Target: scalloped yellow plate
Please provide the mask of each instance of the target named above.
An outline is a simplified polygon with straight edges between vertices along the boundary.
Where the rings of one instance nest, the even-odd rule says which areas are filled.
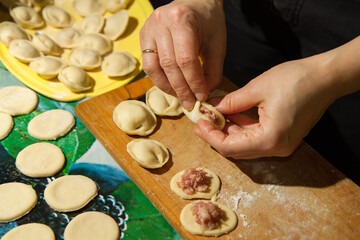
[[[148,0],[131,0],[127,8],[130,17],[129,24],[125,33],[117,40],[113,42],[114,51],[126,50],[132,54],[137,59],[138,63],[136,70],[125,77],[117,78],[110,78],[104,75],[100,69],[86,72],[94,79],[95,84],[93,89],[85,92],[77,93],[72,92],[56,79],[50,80],[46,80],[42,78],[36,73],[29,68],[28,64],[22,63],[8,53],[8,48],[0,42],[0,60],[8,70],[22,82],[30,88],[41,94],[53,99],[66,102],[79,100],[87,97],[91,97],[99,95],[127,84],[137,76],[142,70],[142,62],[140,45],[139,40],[139,32],[147,18],[153,11],[153,7]],[[73,15],[75,22],[75,26],[78,26],[82,18],[72,9],[72,0],[55,0],[55,5],[61,7]],[[43,29],[35,30],[27,30],[32,36],[35,31],[41,31],[53,36],[58,29],[48,26]],[[106,18],[112,14],[107,11],[103,16]]]

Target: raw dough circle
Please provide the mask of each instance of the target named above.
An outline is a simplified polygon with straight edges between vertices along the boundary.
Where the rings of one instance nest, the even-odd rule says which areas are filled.
[[[53,144],[45,142],[40,142],[28,146],[21,151],[19,153],[16,158],[16,166],[24,175],[36,178],[37,177],[48,177],[54,175],[61,170],[65,162],[65,158],[63,153],[59,147]]]
[[[180,198],[187,199],[211,199],[216,198],[218,191],[219,193],[220,187],[220,180],[217,174],[210,170],[205,168],[195,168],[198,170],[202,170],[206,172],[205,176],[209,178],[210,179],[210,183],[209,188],[207,192],[195,192],[194,194],[190,195],[185,193],[176,183],[181,181],[182,174],[183,175],[185,171],[185,170],[182,171],[173,176],[170,182],[170,187],[173,192],[177,194]]]
[[[117,240],[120,238],[120,234],[119,227],[113,218],[105,214],[100,212],[93,211],[89,212],[82,213],[78,215],[73,219],[70,222],[65,229],[64,234],[64,240]]]
[[[237,217],[235,213],[228,207],[222,204],[216,202],[216,205],[224,211],[225,215],[222,220],[221,224],[218,228],[210,230],[203,230],[201,225],[196,222],[196,218],[192,213],[191,207],[194,202],[186,205],[181,212],[180,217],[180,221],[184,228],[191,233],[196,235],[209,236],[215,236],[215,237],[228,233],[234,229],[236,227],[237,223]],[[205,201],[203,202],[207,202],[209,201]]]
[[[46,111],[33,118],[28,125],[28,131],[31,136],[38,139],[43,140],[55,140],[67,134],[72,128],[75,124],[75,119],[73,115],[68,111],[60,109],[55,109]]]
[[[155,86],[151,88],[146,92],[146,103],[152,110],[156,115],[161,116],[179,116],[183,111],[182,106],[178,98],[177,98],[162,91],[156,86]]]
[[[29,185],[23,183],[17,182],[12,182],[8,183],[0,184],[0,197],[1,195],[0,204],[0,222],[7,222],[15,220],[25,215],[36,205],[37,201],[37,195],[35,190]]]
[[[0,89],[0,112],[4,112],[14,116],[20,115],[27,114],[33,111],[36,107],[38,102],[38,98],[35,92],[27,88],[19,86],[10,86]]]
[[[18,240],[22,239],[31,240],[55,240],[55,236],[54,233],[51,228],[44,224],[38,223],[30,223],[18,226],[7,233],[3,236],[2,240]]]
[[[0,112],[0,140],[6,138],[11,131],[13,127],[14,123],[13,119],[11,115],[7,113]]]
[[[97,194],[98,188],[95,182],[91,179],[85,176],[79,175],[67,175],[58,178],[47,185],[47,186],[44,192],[44,198],[48,205],[53,209],[57,211],[65,212],[74,211],[82,208],[94,198]]]

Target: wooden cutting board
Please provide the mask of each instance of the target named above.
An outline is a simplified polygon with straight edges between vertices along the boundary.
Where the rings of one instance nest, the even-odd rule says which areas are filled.
[[[235,160],[224,158],[193,133],[194,124],[183,115],[176,118],[158,118],[158,126],[154,133],[148,137],[162,142],[171,152],[171,159],[164,167],[154,170],[150,170],[143,168],[136,163],[126,151],[126,144],[135,138],[127,135],[116,126],[112,119],[113,110],[121,101],[129,99],[140,99],[153,84],[150,79],[146,78],[80,103],[76,106],[75,111],[77,115],[123,169],[161,213],[184,239],[338,239],[360,239],[360,188],[332,166],[306,143],[302,143],[292,155],[286,158],[270,158],[255,160]],[[218,174],[222,182],[221,190],[218,196],[218,202],[225,204],[236,212],[238,219],[238,224],[235,230],[226,235],[217,238],[196,236],[189,233],[180,225],[179,216],[182,208],[192,201],[181,199],[170,190],[169,183],[173,175],[189,167],[206,167]],[[226,80],[221,88],[228,91],[236,89],[235,85]]]

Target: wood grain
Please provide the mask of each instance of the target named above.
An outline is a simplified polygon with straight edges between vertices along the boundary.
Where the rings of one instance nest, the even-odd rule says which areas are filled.
[[[183,239],[335,239],[360,239],[360,188],[331,165],[308,145],[303,142],[290,157],[282,158],[267,158],[255,160],[235,160],[224,158],[193,133],[194,125],[184,116],[176,118],[158,118],[158,125],[156,131],[148,137],[162,142],[171,152],[171,159],[162,169],[148,170],[138,165],[126,151],[126,144],[136,137],[126,135],[116,126],[112,119],[113,110],[119,102],[128,99],[137,99],[142,97],[153,84],[150,79],[146,78],[78,104],[74,110],[77,115],[128,175],[176,230]],[[173,175],[189,167],[206,167],[218,174],[222,182],[221,190],[217,200],[225,204],[235,211],[238,217],[238,224],[235,230],[218,238],[195,236],[186,231],[180,224],[179,217],[181,210],[191,200],[184,200],[179,198],[170,190],[169,183]],[[228,91],[235,90],[237,86],[226,80],[221,88]]]

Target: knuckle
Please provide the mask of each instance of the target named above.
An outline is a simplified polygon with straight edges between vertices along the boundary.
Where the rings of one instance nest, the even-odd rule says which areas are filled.
[[[172,69],[176,67],[176,62],[173,58],[169,57],[164,57],[160,59],[160,64],[163,69]]]
[[[152,61],[146,60],[148,61],[143,60],[143,69],[146,74],[150,76],[154,74],[155,72],[159,70],[156,63]]]
[[[187,55],[183,56],[177,56],[176,62],[177,60],[177,64],[181,69],[185,69],[193,67],[197,64],[198,59]]]

